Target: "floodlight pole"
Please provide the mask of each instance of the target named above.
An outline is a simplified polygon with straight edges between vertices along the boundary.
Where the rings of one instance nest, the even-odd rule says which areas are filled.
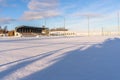
[[[120,35],[120,25],[119,20],[120,22],[119,18],[120,16],[118,11],[118,35]]]
[[[101,35],[104,36],[104,30],[102,26]]]
[[[88,36],[90,36],[90,16],[87,16],[88,20]]]
[[[46,28],[46,18],[45,21],[44,25]]]
[[[65,36],[65,32],[66,22],[65,16],[64,19],[64,28],[63,26],[64,30],[64,34]]]
[[[64,30],[66,26],[66,20],[64,16]]]

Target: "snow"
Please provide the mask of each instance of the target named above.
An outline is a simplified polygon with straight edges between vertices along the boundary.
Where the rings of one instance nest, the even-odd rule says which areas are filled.
[[[0,38],[0,80],[120,80],[120,63],[119,65],[120,59],[120,38],[117,36],[95,36],[85,37],[81,36],[77,37],[73,36],[75,37],[45,37],[27,38],[23,37],[21,38],[17,37],[7,38],[6,37]]]

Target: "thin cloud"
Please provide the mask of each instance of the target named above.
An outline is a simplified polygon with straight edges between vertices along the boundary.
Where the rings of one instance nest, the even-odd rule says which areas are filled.
[[[69,14],[69,15],[74,16],[80,15],[83,14],[95,14],[100,15],[109,14],[107,13],[112,14],[109,12],[112,12],[118,10],[119,7],[115,7],[117,8],[114,7],[120,4],[116,4],[115,6],[110,6],[114,3],[113,2],[112,0],[107,1],[109,0],[96,0],[98,1],[90,2],[89,3],[89,4],[83,6],[85,7],[78,5],[76,5],[76,11],[74,11],[74,12]],[[81,1],[81,3],[82,3],[82,2]]]
[[[7,4],[6,0],[0,0],[0,6],[5,6],[3,7],[7,6]]]
[[[31,0],[28,5],[28,8],[31,10],[44,10],[55,9],[58,5],[58,1],[56,0]]]
[[[9,0],[0,0],[0,7],[16,7],[18,5],[14,4],[14,0],[13,1],[12,3],[12,0],[11,1]],[[10,2],[11,2],[11,3],[10,4]]]
[[[59,4],[58,1],[59,0],[31,0],[28,4],[28,8],[29,10],[24,12],[24,13],[21,18],[21,19],[25,20],[29,20],[40,19],[45,18],[52,17],[60,15],[60,11],[57,10],[57,9],[59,5],[57,4]]]
[[[71,15],[74,17],[79,17],[77,16],[82,17],[102,17],[103,15],[95,13],[78,13]]]
[[[50,11],[38,12],[33,11],[29,11],[25,12],[21,19],[24,20],[35,20],[45,18],[56,16],[60,15],[60,13],[56,11],[52,10],[54,11],[51,10]]]
[[[8,18],[0,18],[0,23],[3,24],[7,24],[13,21],[16,21],[16,19]]]

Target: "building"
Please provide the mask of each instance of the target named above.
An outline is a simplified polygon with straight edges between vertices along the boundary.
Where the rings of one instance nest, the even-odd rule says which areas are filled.
[[[61,27],[59,28],[54,28],[49,31],[67,31],[69,30]]]
[[[41,35],[49,35],[49,29],[47,28],[44,27],[46,26],[41,27],[27,26],[22,25],[24,26],[19,26],[15,28],[15,30],[14,35],[17,36],[29,37],[33,37]]]
[[[6,36],[8,33],[7,26],[6,26],[2,29],[0,25],[0,36]]]
[[[56,29],[51,29],[50,31],[50,35],[53,36],[75,36],[77,34],[75,32],[69,31],[67,30],[69,29],[61,28],[54,28]]]
[[[71,31],[51,31],[50,34],[52,36],[76,36],[76,33]]]

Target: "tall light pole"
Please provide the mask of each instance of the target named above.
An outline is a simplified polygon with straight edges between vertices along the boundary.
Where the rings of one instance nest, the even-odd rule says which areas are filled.
[[[87,28],[88,36],[90,36],[90,18],[93,17],[97,17],[102,15],[96,14],[79,14],[79,16],[87,17],[87,24],[88,28],[87,26],[88,30]]]
[[[104,36],[104,30],[102,26],[101,31],[101,35]]]
[[[64,16],[64,30],[66,26],[66,20]]]
[[[44,21],[44,25],[46,28],[46,18],[44,19],[45,23]]]
[[[64,28],[63,26],[64,30],[64,35],[67,35],[65,33],[66,21],[65,16],[64,19]]]
[[[120,22],[119,18],[120,16],[118,11],[118,15],[117,13],[118,17],[118,35],[120,35],[120,23],[119,20]]]
[[[88,37],[90,34],[90,16],[87,16],[88,20]]]

